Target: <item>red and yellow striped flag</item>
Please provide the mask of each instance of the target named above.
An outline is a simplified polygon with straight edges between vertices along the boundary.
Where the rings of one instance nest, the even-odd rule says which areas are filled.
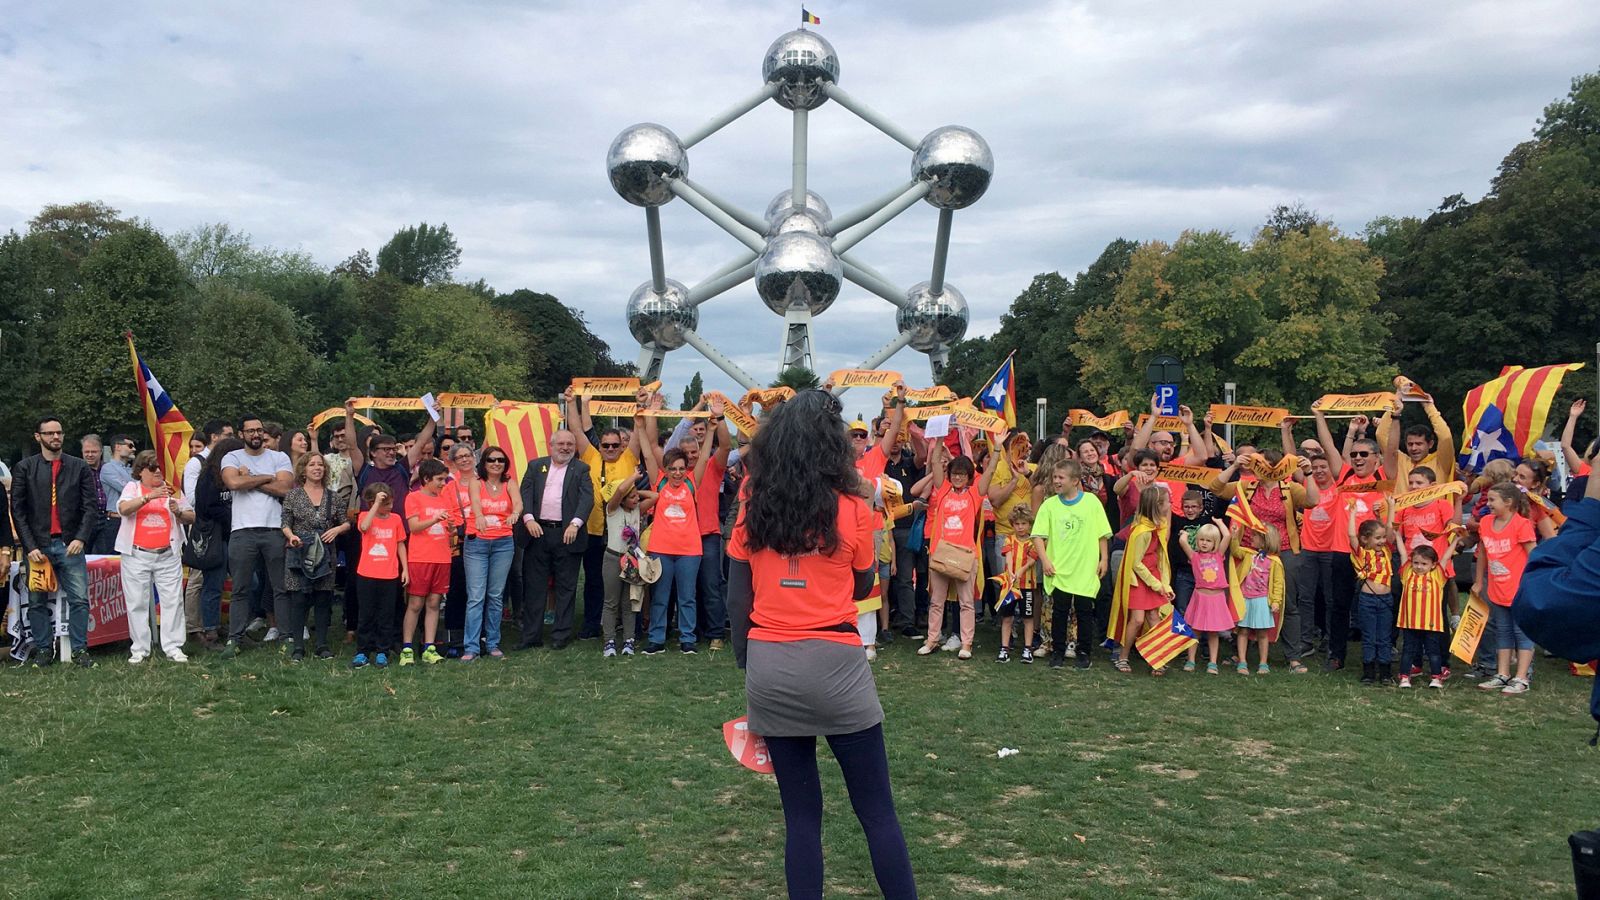
[[[1161,668],[1177,656],[1197,644],[1197,637],[1180,613],[1168,606],[1169,612],[1165,617],[1145,631],[1135,642],[1135,648],[1153,668]]]
[[[190,457],[189,440],[194,430],[135,349],[132,332],[125,332],[135,377],[137,390],[145,415],[153,447],[157,453],[163,476],[170,483],[181,485],[183,469]]]
[[[1259,533],[1265,534],[1267,527],[1254,511],[1241,490],[1236,494],[1225,513],[1227,520],[1242,528]]]
[[[505,401],[497,404],[485,413],[485,447],[501,447],[510,458],[511,476],[514,483],[520,483],[523,474],[530,461],[548,455],[551,436],[555,430],[560,418],[559,408],[555,404],[523,403]]]
[[[1470,391],[1464,400],[1463,409],[1465,424],[1464,435],[1474,435],[1483,412],[1492,404],[1501,410],[1506,428],[1520,453],[1525,455],[1531,452],[1532,445],[1543,433],[1550,405],[1566,373],[1582,368],[1583,362],[1532,367],[1506,366],[1498,377]]]

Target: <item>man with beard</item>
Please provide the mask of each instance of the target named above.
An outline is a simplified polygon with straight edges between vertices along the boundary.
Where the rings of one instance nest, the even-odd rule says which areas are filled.
[[[1376,438],[1382,450],[1385,469],[1393,474],[1397,488],[1404,490],[1412,469],[1418,466],[1426,466],[1434,471],[1438,483],[1448,483],[1454,480],[1456,459],[1453,437],[1448,425],[1431,400],[1421,404],[1431,423],[1427,426],[1415,425],[1405,429],[1399,442],[1395,441],[1395,433],[1399,428],[1402,405],[1397,396],[1390,408],[1379,417],[1376,427]]]
[[[63,432],[61,421],[50,414],[40,418],[33,433],[40,452],[21,461],[13,472],[12,519],[30,566],[53,565],[68,608],[68,630],[73,662],[90,668],[94,664],[87,651],[88,617],[87,570],[84,552],[99,521],[104,520],[104,508],[98,499],[98,480],[85,460],[62,454]],[[33,663],[37,667],[50,666],[54,660],[48,594],[30,593],[28,612],[35,645]]]
[[[585,398],[579,396],[569,387],[562,395],[563,418],[575,435],[578,456],[588,467],[595,498],[608,497],[618,483],[637,479],[639,468],[637,436],[615,428],[604,429],[596,437],[597,445],[589,440],[592,424]],[[583,621],[578,634],[580,640],[599,636],[604,593],[603,574],[607,542],[605,504],[596,502],[587,522],[587,531],[590,537],[583,557],[584,585]],[[649,402],[642,391],[639,403]]]
[[[246,446],[225,456],[221,462],[223,481],[232,496],[232,529],[229,541],[228,554],[234,601],[229,610],[229,636],[222,654],[224,658],[236,657],[251,621],[248,604],[243,600],[259,571],[269,588],[276,620],[281,624],[289,621],[288,599],[284,589],[285,544],[281,530],[282,499],[293,486],[293,469],[287,454],[267,446],[267,432],[257,416],[244,416],[240,423],[240,434]]]

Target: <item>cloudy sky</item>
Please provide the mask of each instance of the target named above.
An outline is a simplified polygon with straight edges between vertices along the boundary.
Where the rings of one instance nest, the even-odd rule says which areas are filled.
[[[758,88],[765,47],[798,21],[798,2],[456,3],[10,4],[0,29],[0,229],[22,229],[43,204],[99,198],[168,232],[225,220],[266,245],[303,249],[330,266],[362,248],[374,251],[402,224],[448,222],[465,252],[457,278],[551,292],[582,311],[623,360],[638,354],[621,318],[628,293],[649,275],[642,211],[612,193],[602,165],[610,140],[628,124],[653,120],[683,133]],[[1036,272],[1078,272],[1113,238],[1170,239],[1188,227],[1250,233],[1275,204],[1299,201],[1353,232],[1379,214],[1423,214],[1450,193],[1479,197],[1503,154],[1528,134],[1542,108],[1600,62],[1600,4],[1578,0],[1516,2],[1008,2],[816,0],[811,9],[841,58],[840,85],[916,135],[950,122],[978,129],[994,149],[997,177],[981,203],[956,215],[948,276],[973,304],[973,334],[987,331]],[[811,115],[811,186],[842,212],[907,181],[909,153],[831,102]],[[692,178],[757,213],[788,183],[789,113],[769,103],[691,150]],[[745,285],[702,306],[702,333],[761,380],[775,372],[781,325]],[[819,370],[852,365],[894,336],[892,307],[850,285],[815,327]],[[937,211],[920,203],[854,251],[902,286],[927,278]],[[663,208],[668,276],[692,285],[742,248],[680,201]],[[689,348],[668,356],[669,385],[701,369],[712,384],[731,384]],[[915,384],[927,380],[925,357],[906,349],[889,362]]]

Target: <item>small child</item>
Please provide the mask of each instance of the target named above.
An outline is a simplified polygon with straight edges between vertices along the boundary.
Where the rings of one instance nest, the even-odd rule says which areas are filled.
[[[1212,523],[1201,526],[1193,532],[1193,542],[1184,541],[1182,546],[1189,559],[1195,580],[1195,588],[1189,604],[1189,612],[1185,618],[1196,633],[1206,633],[1208,655],[1207,674],[1218,675],[1218,648],[1221,635],[1232,630],[1237,620],[1231,597],[1230,577],[1223,550],[1228,544],[1230,533],[1223,519],[1213,518]]]
[[[1533,643],[1522,631],[1512,615],[1511,605],[1536,539],[1534,527],[1526,515],[1529,509],[1527,498],[1513,483],[1497,483],[1488,489],[1487,502],[1489,515],[1479,523],[1480,548],[1477,560],[1474,592],[1488,600],[1490,616],[1489,629],[1495,637],[1497,674],[1479,683],[1480,688],[1510,694],[1524,694],[1530,687],[1529,675],[1533,659]],[[1511,677],[1513,652],[1515,656],[1515,677]]]
[[[1075,460],[1060,460],[1051,469],[1051,488],[1054,493],[1042,502],[1029,533],[1041,562],[1045,588],[1053,605],[1051,669],[1064,666],[1067,628],[1075,618],[1078,624],[1075,668],[1090,668],[1094,628],[1094,599],[1109,563],[1110,525],[1099,499],[1081,489],[1081,469]]]
[[[1444,629],[1442,602],[1446,576],[1440,564],[1440,553],[1428,544],[1420,544],[1410,551],[1408,564],[1403,567],[1400,574],[1402,590],[1396,624],[1403,632],[1404,640],[1399,688],[1412,687],[1410,673],[1426,658],[1430,680],[1428,687],[1438,689],[1443,687],[1443,664],[1442,641]],[[1446,555],[1453,551],[1456,541],[1451,537]]]
[[[1034,661],[1033,650],[1037,552],[1031,540],[1025,536],[1031,534],[1034,517],[1030,506],[1025,501],[1014,506],[1007,517],[1013,533],[1006,536],[1001,552],[1004,563],[1000,584],[1003,595],[996,608],[1001,618],[1001,645],[996,662],[1009,662],[1014,619],[1021,616],[1023,625],[1023,644],[1020,654],[1021,663],[1030,664]]]
[[[1398,510],[1395,515],[1395,527],[1401,559],[1409,559],[1412,551],[1421,546],[1431,546],[1438,558],[1437,565],[1445,579],[1443,603],[1447,615],[1454,617],[1459,613],[1459,599],[1454,579],[1455,573],[1451,552],[1445,551],[1450,539],[1447,534],[1459,517],[1455,502],[1448,498],[1440,498],[1430,502]],[[1412,467],[1407,480],[1407,489],[1414,492],[1437,484],[1437,475],[1432,467],[1422,465]]]
[[[616,639],[620,619],[623,641],[620,652],[624,656],[635,655],[634,635],[637,615],[642,604],[642,591],[638,600],[631,598],[631,585],[622,579],[623,558],[629,554],[638,555],[643,513],[653,506],[658,495],[654,492],[637,489],[635,479],[624,479],[610,484],[602,489],[606,518],[606,546],[602,574],[604,593],[601,621],[602,655],[609,659],[618,655]]]
[[[419,487],[408,494],[402,503],[408,530],[406,558],[411,577],[407,582],[407,602],[402,625],[402,648],[399,659],[400,667],[413,665],[417,657],[413,643],[419,616],[423,623],[424,647],[420,657],[424,663],[435,664],[444,658],[438,651],[435,643],[441,600],[449,590],[451,567],[451,534],[461,522],[459,500],[443,492],[450,476],[446,467],[439,459],[423,459],[418,468]]]
[[[1278,625],[1277,614],[1282,612],[1285,596],[1285,579],[1279,555],[1281,551],[1281,535],[1275,526],[1267,524],[1265,532],[1256,538],[1256,550],[1244,546],[1237,531],[1231,549],[1235,565],[1234,576],[1245,603],[1245,614],[1237,623],[1237,674],[1249,675],[1247,660],[1249,642],[1254,641],[1258,649],[1257,675],[1269,675],[1268,651]]]
[[[1126,547],[1119,568],[1111,616],[1127,616],[1118,641],[1121,652],[1113,664],[1119,672],[1131,672],[1131,661],[1136,643],[1147,625],[1154,625],[1159,618],[1159,610],[1174,600],[1167,536],[1171,514],[1171,494],[1164,485],[1152,484],[1140,489],[1136,516],[1129,531]],[[1152,676],[1164,675],[1164,667],[1152,667]]]
[[[1388,520],[1368,519],[1357,528],[1355,515],[1346,516],[1352,551],[1351,558],[1357,582],[1357,612],[1362,641],[1363,674],[1361,684],[1389,684],[1392,678],[1393,631],[1395,619],[1395,604],[1392,590],[1393,564],[1390,553],[1389,524],[1392,520],[1392,503]]]
[[[356,570],[356,595],[358,607],[358,652],[352,660],[352,668],[360,668],[372,663],[381,668],[388,666],[388,658],[384,648],[392,623],[398,590],[410,580],[401,518],[393,512],[393,495],[388,487],[380,483],[371,483],[361,494],[368,508],[358,516],[357,527],[361,534],[361,555]]]

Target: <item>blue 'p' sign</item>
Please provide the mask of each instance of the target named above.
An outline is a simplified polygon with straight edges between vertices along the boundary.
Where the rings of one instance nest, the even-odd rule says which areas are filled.
[[[1155,394],[1160,413],[1166,416],[1176,416],[1179,411],[1179,403],[1178,386],[1174,384],[1160,384],[1155,386]]]

